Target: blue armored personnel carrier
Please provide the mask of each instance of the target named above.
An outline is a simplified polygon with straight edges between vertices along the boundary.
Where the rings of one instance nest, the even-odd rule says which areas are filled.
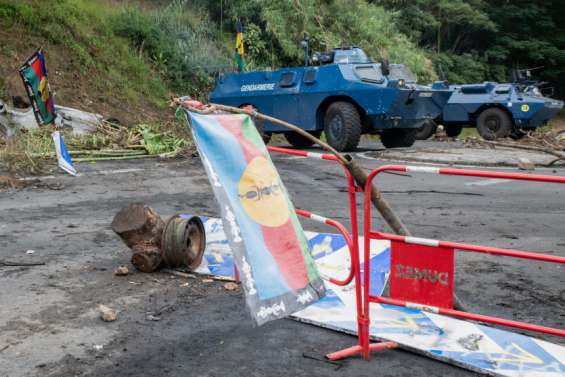
[[[555,116],[563,107],[563,102],[543,95],[539,87],[542,83],[521,79],[512,83],[487,82],[480,84],[456,85],[450,85],[445,81],[437,81],[432,84],[432,88],[438,90],[446,90],[452,93],[444,107],[440,117],[436,118],[435,123],[443,125],[448,136],[455,137],[459,135],[464,127],[475,127],[482,138],[489,140],[508,137],[519,138],[523,136],[525,132],[533,130],[545,124]],[[422,128],[417,137],[419,139],[425,139],[435,132],[435,126],[429,123]]]
[[[402,64],[373,63],[359,47],[336,48],[330,53],[314,53],[310,58],[306,52],[305,66],[266,71],[227,74],[219,79],[209,98],[210,102],[238,107],[251,106],[260,112],[292,123],[316,136],[320,136],[323,131],[329,144],[340,151],[355,150],[360,140],[360,136],[367,133],[380,134],[383,145],[388,148],[411,146],[415,140],[415,134],[425,121],[440,116],[441,110],[449,97],[450,92],[417,85],[413,76]],[[308,139],[273,124],[262,124],[263,135],[267,140],[273,133],[283,133],[288,142],[297,147],[306,147],[312,144]],[[316,65],[308,65],[309,61]]]

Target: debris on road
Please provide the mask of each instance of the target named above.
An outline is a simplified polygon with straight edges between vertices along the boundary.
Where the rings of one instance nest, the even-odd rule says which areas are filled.
[[[35,251],[30,249],[31,250],[27,250],[26,253],[26,254],[30,255],[35,253]]]
[[[205,232],[201,220],[197,217],[191,217],[183,215],[174,215],[165,223],[153,209],[141,203],[135,203],[122,208],[115,216],[111,225],[112,229],[133,252],[131,262],[139,270],[143,272],[152,272],[162,267],[176,268],[181,267],[193,270],[200,265],[205,246]]]
[[[103,321],[108,322],[112,322],[116,320],[117,320],[117,312],[109,307],[104,305],[99,305],[98,308],[100,313],[100,317]]]
[[[22,183],[14,177],[10,176],[0,176],[0,188],[9,188],[13,189],[22,186]]]
[[[167,273],[180,277],[192,279],[196,279],[197,277],[196,275],[179,271],[168,269],[164,269],[161,271]]]
[[[238,284],[233,282],[228,282],[224,284],[224,288],[227,290],[232,291],[236,290],[238,288]]]
[[[467,138],[466,143],[473,145],[487,145],[493,148],[499,147],[506,148],[511,148],[544,153],[554,156],[556,158],[541,166],[550,167],[561,161],[565,161],[565,127],[559,127],[548,130],[538,130],[524,134],[517,141],[493,141],[483,140],[476,138]]]
[[[114,272],[114,275],[119,276],[126,276],[129,274],[129,270],[127,266],[120,266],[116,268]]]
[[[530,170],[535,170],[535,164],[530,160],[524,157],[520,157],[518,161],[518,168],[521,170],[527,170],[532,171]]]
[[[9,267],[27,267],[38,266],[42,266],[46,264],[45,262],[34,262],[30,263],[24,262],[20,262],[2,261],[0,259],[0,266]]]
[[[139,203],[135,203],[122,208],[116,215],[113,220],[111,225],[112,229],[133,252],[132,263],[137,269],[143,272],[153,272],[158,268],[162,261],[160,250],[161,242],[161,237],[164,227],[164,222],[156,212],[151,208]]]

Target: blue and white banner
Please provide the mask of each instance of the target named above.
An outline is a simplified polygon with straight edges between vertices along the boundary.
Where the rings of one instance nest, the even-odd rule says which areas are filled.
[[[76,176],[77,172],[74,167],[72,161],[65,144],[62,136],[59,131],[55,131],[52,135],[55,145],[57,159],[59,167],[71,175]]]

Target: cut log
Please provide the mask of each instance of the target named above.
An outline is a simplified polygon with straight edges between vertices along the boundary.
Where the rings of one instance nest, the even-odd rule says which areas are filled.
[[[162,263],[162,257],[161,252],[158,248],[150,249],[145,248],[141,251],[137,251],[135,247],[133,250],[134,252],[131,259],[131,262],[139,271],[148,273],[156,271]]]
[[[132,249],[136,248],[138,252],[146,248],[150,251],[156,248],[159,249],[161,242],[161,238],[164,226],[164,222],[160,217],[152,208],[140,203],[134,203],[123,208],[117,213],[112,222],[111,226],[113,231],[118,234],[125,244]]]

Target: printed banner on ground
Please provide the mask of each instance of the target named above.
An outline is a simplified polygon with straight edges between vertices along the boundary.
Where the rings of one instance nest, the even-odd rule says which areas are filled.
[[[38,49],[21,67],[19,71],[24,83],[28,95],[34,110],[34,114],[39,125],[52,124],[55,118],[55,111],[53,97],[50,89],[44,55],[41,49]]]
[[[274,319],[285,317],[306,307],[325,295],[324,285],[317,271],[308,247],[308,243],[291,202],[261,138],[249,116],[241,114],[235,115],[204,115],[187,112],[192,128],[192,132],[202,161],[221,209],[224,227],[240,273],[240,277],[245,291],[247,304],[256,323],[261,324]]]

